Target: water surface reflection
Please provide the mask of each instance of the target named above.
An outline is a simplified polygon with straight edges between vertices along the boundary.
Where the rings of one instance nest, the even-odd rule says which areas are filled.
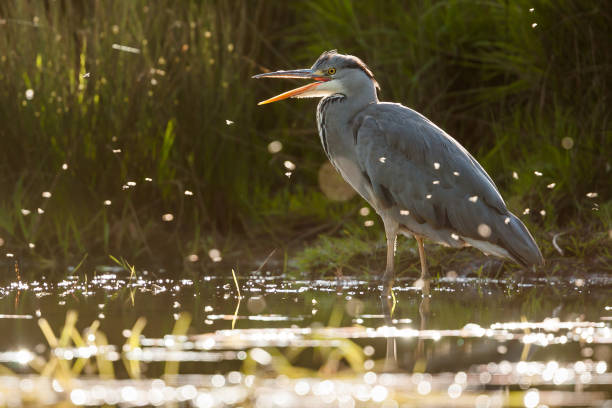
[[[0,289],[0,371],[0,406],[51,406],[69,400],[76,405],[156,406],[179,403],[200,407],[245,406],[267,407],[320,405],[344,407],[367,406],[454,406],[487,407],[510,406],[599,406],[611,398],[612,376],[611,279],[604,275],[583,279],[537,278],[520,281],[456,277],[397,281],[391,289],[355,277],[332,280],[297,280],[262,272],[238,279],[239,292],[231,275],[176,279],[163,273],[129,274],[110,267],[90,276],[71,276],[56,282],[46,280],[7,282]]]

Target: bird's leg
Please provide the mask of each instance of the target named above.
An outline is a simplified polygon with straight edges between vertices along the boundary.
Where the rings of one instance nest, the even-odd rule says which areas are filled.
[[[421,276],[420,278],[424,281],[429,278],[428,271],[423,240],[423,238],[419,236],[415,235],[415,238],[417,242],[421,266]]]
[[[387,259],[386,268],[385,272],[383,276],[383,282],[385,286],[390,287],[393,285],[394,279],[394,261],[395,249],[396,245],[397,233],[396,228],[392,228],[385,225],[386,236],[387,244]]]

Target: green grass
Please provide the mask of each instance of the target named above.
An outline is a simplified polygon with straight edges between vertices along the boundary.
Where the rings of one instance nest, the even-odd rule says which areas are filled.
[[[37,2],[9,2],[0,7],[3,20],[0,44],[2,123],[12,123],[0,130],[3,143],[12,149],[4,149],[1,156],[3,207],[1,222],[4,238],[12,248],[22,248],[32,241],[36,246],[34,253],[67,258],[85,250],[110,252],[123,248],[152,256],[151,242],[166,244],[175,240],[182,227],[197,225],[199,229],[232,229],[240,226],[236,213],[243,209],[252,189],[265,185],[266,174],[250,171],[264,166],[268,159],[263,153],[266,142],[254,129],[254,90],[243,83],[255,69],[253,65],[261,43],[256,40],[257,27],[265,17],[267,7],[218,5],[190,1],[173,8],[175,2],[116,1],[102,5],[70,3],[66,4]],[[140,49],[139,54],[115,50],[113,43]],[[164,213],[173,213],[174,221],[165,225],[159,221]],[[51,199],[41,199],[42,190],[52,192]],[[29,101],[24,94],[33,89],[34,97]],[[137,186],[122,189],[131,180]],[[185,190],[193,191],[193,196],[185,196]],[[39,206],[46,213],[36,214]],[[31,210],[27,216],[20,209]]]
[[[271,239],[274,245],[286,249],[295,237],[309,241],[319,233],[326,235],[296,261],[302,268],[318,257],[330,260],[325,273],[340,266],[357,269],[370,267],[351,263],[352,255],[369,253],[358,241],[366,238],[380,246],[383,237],[379,227],[358,233],[363,220],[355,214],[362,203],[357,197],[347,203],[330,203],[317,189],[317,171],[325,160],[316,135],[313,101],[290,101],[259,109],[255,103],[287,87],[287,83],[249,80],[252,74],[267,70],[310,66],[321,51],[332,48],[359,56],[371,66],[382,88],[381,99],[404,103],[424,113],[471,150],[496,181],[510,208],[523,218],[549,256],[555,253],[549,242],[553,233],[572,229],[579,234],[568,252],[584,258],[610,252],[612,151],[610,124],[610,15],[600,1],[464,1],[456,0],[370,3],[341,0],[290,3],[187,1],[182,2],[112,1],[99,3],[11,1],[0,4],[0,139],[6,148],[0,150],[0,233],[5,251],[52,266],[111,253],[145,264],[181,263],[186,254],[197,253],[204,259],[209,247],[240,248],[249,240]],[[298,165],[290,179],[284,176],[283,161],[290,160]],[[268,154],[267,144],[280,139],[284,149],[278,154]],[[118,50],[113,44],[137,48],[139,53]],[[161,221],[166,213],[174,214],[171,222]]]
[[[335,278],[345,275],[376,279],[382,277],[386,263],[386,244],[382,225],[365,233],[358,233],[359,224],[334,236],[322,235],[307,244],[293,256],[291,272],[297,276],[307,271],[311,276],[325,278]],[[612,268],[612,248],[609,233],[605,231],[593,231],[590,227],[581,226],[570,230],[558,239],[558,245],[564,251],[563,255],[559,254],[552,245],[552,236],[539,229],[534,229],[536,239],[546,260],[545,266],[537,268],[537,274],[543,276],[581,276],[592,273],[608,273]],[[454,271],[460,276],[498,278],[520,278],[525,274],[532,275],[532,271],[523,269],[511,262],[494,257],[488,257],[473,248],[456,249],[446,248],[426,241],[426,253],[430,276],[434,278],[446,277],[449,272]],[[416,280],[420,275],[420,262],[415,240],[400,236],[398,240],[396,256],[396,277]]]

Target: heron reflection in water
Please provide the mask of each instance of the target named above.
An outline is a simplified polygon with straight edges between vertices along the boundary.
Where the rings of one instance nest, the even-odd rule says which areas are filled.
[[[419,306],[419,330],[422,331],[426,330],[430,309],[430,280],[427,276],[425,279],[419,279],[417,282],[421,288],[422,296]],[[396,303],[396,299],[392,292],[392,287],[388,285],[384,285],[380,299],[386,327],[394,327],[394,320],[393,316]],[[391,336],[386,339],[386,352],[384,368],[385,371],[393,371],[398,369],[399,363],[397,355],[397,337]],[[423,336],[418,336],[414,356],[414,363],[415,367],[423,364],[425,357],[425,340]]]

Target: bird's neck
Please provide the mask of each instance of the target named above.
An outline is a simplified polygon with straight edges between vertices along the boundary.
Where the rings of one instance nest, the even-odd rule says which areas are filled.
[[[316,117],[320,139],[324,151],[333,164],[332,156],[336,155],[341,151],[348,153],[347,147],[343,145],[349,142],[342,137],[355,115],[371,104],[379,102],[373,85],[370,90],[361,88],[360,92],[352,93],[350,91],[330,95],[322,99],[318,104]],[[332,152],[336,149],[336,153]]]
[[[377,93],[374,84],[369,81],[368,82],[367,86],[361,86],[356,89],[347,89],[343,94],[345,98],[344,102],[348,104],[345,109],[350,110],[356,113],[364,108],[370,104],[379,102],[378,101]]]
[[[360,87],[357,91],[345,90],[341,93],[336,93],[322,99],[319,104],[318,110],[320,114],[324,114],[327,110],[326,108],[336,104],[337,101],[341,107],[340,109],[334,109],[334,114],[344,116],[348,121],[357,113],[372,103],[377,103],[379,102],[376,91],[375,86],[369,86],[367,87]]]

